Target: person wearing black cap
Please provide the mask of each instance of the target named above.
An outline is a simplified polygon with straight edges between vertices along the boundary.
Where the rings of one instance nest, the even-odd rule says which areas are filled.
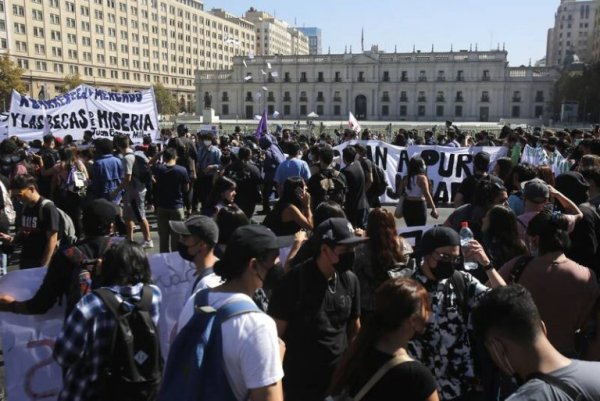
[[[213,288],[221,284],[221,280],[214,272],[213,266],[218,260],[214,253],[215,248],[219,238],[219,229],[214,219],[206,216],[195,216],[183,221],[170,221],[169,223],[171,230],[180,236],[177,250],[180,256],[185,260],[192,262],[196,268],[195,279],[189,293],[192,294],[205,288]]]
[[[60,249],[53,257],[43,281],[40,287],[31,299],[22,301],[17,301],[11,296],[7,294],[0,295],[0,311],[8,311],[21,314],[45,314],[64,294],[66,298],[66,317],[83,295],[80,284],[81,277],[76,273],[77,269],[81,269],[83,264],[90,263],[85,268],[91,270],[91,277],[86,277],[92,280],[93,288],[97,285],[94,279],[98,273],[92,268],[103,255],[112,242],[109,236],[112,230],[113,224],[118,213],[117,207],[113,203],[103,199],[97,199],[90,202],[83,210],[83,216],[82,220],[84,239],[78,242],[72,247]],[[86,291],[91,290],[89,283],[85,283],[88,287]]]
[[[478,299],[489,289],[471,275],[463,270],[463,257],[476,261],[484,267],[491,287],[506,285],[483,250],[482,246],[476,241],[471,242],[467,252],[461,256],[460,238],[456,231],[448,227],[438,226],[425,232],[417,248],[416,254],[422,259],[416,270],[410,273],[410,277],[423,285],[429,294],[433,312],[424,334],[408,344],[410,354],[430,369],[437,381],[440,400],[465,400],[474,391],[475,377],[472,347],[468,338],[468,315]]]
[[[276,327],[272,318],[260,311],[238,315],[222,323],[222,344],[225,371],[232,391],[237,399],[282,401],[281,379],[283,375],[281,363],[282,345],[278,340]],[[290,246],[294,237],[276,237],[272,231],[261,225],[247,225],[238,228],[231,235],[223,258],[214,266],[215,272],[226,282],[213,289],[208,290],[208,305],[216,309],[226,304],[238,301],[250,301],[256,290],[262,287],[263,282],[277,259],[279,248]],[[190,297],[182,310],[182,314],[191,317],[194,312],[195,297]],[[188,322],[180,317],[180,328]]]
[[[287,352],[284,361],[284,388],[287,400],[315,401],[324,399],[335,368],[347,346],[352,341],[360,326],[360,294],[358,278],[351,270],[354,262],[354,248],[368,239],[356,236],[350,223],[345,218],[331,218],[326,220],[316,228],[310,241],[313,247],[313,257],[286,274],[274,291],[269,308],[269,314],[275,319],[280,337],[286,341]]]

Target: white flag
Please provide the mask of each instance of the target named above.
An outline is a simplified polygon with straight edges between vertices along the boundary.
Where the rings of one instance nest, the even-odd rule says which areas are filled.
[[[243,60],[243,64],[245,68],[246,67],[247,69],[247,65],[246,60]]]
[[[267,73],[263,70],[261,69],[262,76],[263,75],[267,75]]]
[[[277,71],[273,71],[271,74],[272,77],[276,78],[278,77],[278,73]]]
[[[271,69],[271,63],[269,62],[267,62],[267,65],[268,69]]]
[[[253,76],[249,75],[245,77],[244,80],[247,81],[251,80],[253,78],[251,77]]]
[[[352,112],[349,112],[349,128],[353,131],[357,133],[360,132],[361,128],[356,118],[355,117]]]

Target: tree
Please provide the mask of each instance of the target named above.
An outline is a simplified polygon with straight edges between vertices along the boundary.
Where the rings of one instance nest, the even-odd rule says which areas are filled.
[[[575,102],[579,104],[578,113],[578,120],[593,123],[599,122],[600,112],[600,64],[586,66],[582,72],[574,72],[567,69],[563,71],[562,75],[555,85],[553,104],[555,118],[558,119],[560,115],[561,104],[564,102]]]
[[[78,73],[74,74],[69,74],[64,77],[63,81],[64,81],[60,88],[61,92],[67,92],[71,90],[76,88],[83,83],[83,81]]]
[[[156,83],[153,87],[156,101],[157,105],[158,113],[162,115],[172,115],[177,113],[179,109],[177,101],[173,97],[171,93],[160,83]]]
[[[13,89],[21,93],[25,93],[25,86],[22,79],[23,70],[12,62],[8,55],[0,56],[0,106],[5,111],[9,110],[12,91]]]

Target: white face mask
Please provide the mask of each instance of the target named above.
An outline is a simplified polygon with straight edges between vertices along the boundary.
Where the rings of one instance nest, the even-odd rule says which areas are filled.
[[[203,142],[204,146],[208,147],[212,145],[212,141],[208,140],[204,140]]]

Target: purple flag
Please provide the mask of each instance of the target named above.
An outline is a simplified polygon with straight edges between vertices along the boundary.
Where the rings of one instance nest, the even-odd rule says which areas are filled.
[[[269,134],[268,129],[267,114],[266,110],[264,110],[256,131],[255,135],[258,140],[264,136]]]

